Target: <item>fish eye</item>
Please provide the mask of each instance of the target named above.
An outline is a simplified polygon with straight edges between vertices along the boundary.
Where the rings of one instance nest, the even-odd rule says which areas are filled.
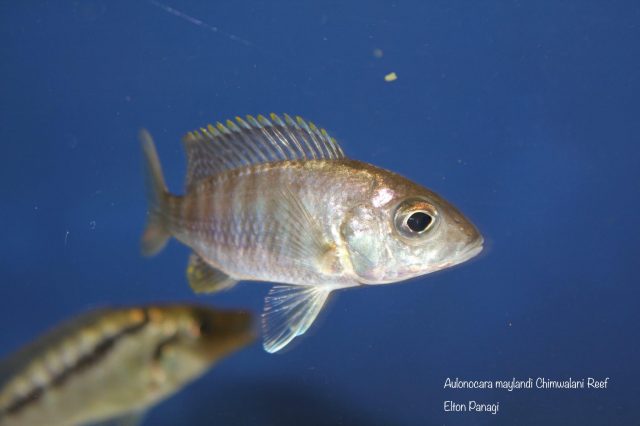
[[[423,235],[433,228],[437,218],[435,208],[425,201],[420,199],[412,199],[402,202],[398,207],[395,214],[395,226],[398,232],[403,236],[407,238],[415,238]]]
[[[428,214],[424,212],[420,211],[412,214],[407,218],[407,225],[409,229],[417,233],[422,233],[428,228],[432,221],[432,217]]]
[[[201,320],[199,324],[199,330],[201,335],[208,335],[212,333],[213,331],[213,326],[210,321],[206,320]]]

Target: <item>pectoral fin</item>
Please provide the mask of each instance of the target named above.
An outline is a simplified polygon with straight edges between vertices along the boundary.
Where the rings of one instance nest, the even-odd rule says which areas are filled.
[[[276,222],[274,229],[276,243],[280,251],[280,256],[290,261],[295,261],[297,268],[303,269],[313,272],[321,271],[330,274],[336,265],[336,248],[324,234],[322,228],[315,217],[311,213],[300,198],[293,194],[290,188],[284,187],[276,192],[277,196],[272,197],[268,202],[267,208],[272,212]]]
[[[187,277],[192,290],[196,293],[212,293],[231,288],[238,282],[225,273],[211,266],[207,263],[196,253],[192,253],[189,259],[189,263],[187,269]]]
[[[265,300],[265,305],[262,317],[263,341],[263,346],[266,351],[272,353],[279,351],[296,337],[305,333],[316,318],[334,287],[322,286],[291,286],[279,285],[271,288]]]

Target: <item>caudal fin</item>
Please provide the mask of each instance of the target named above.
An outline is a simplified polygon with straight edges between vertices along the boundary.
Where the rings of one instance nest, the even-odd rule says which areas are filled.
[[[144,128],[139,132],[139,137],[144,155],[145,173],[145,182],[147,194],[148,210],[147,224],[141,240],[141,247],[143,255],[147,256],[151,256],[162,250],[170,237],[163,215],[168,194],[159,160],[152,137]]]

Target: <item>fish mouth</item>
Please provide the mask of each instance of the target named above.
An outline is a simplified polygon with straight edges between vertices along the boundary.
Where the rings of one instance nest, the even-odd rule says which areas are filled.
[[[400,275],[407,276],[407,275],[411,277],[420,274],[430,273],[447,268],[458,265],[467,261],[478,255],[483,249],[484,240],[482,236],[478,236],[478,238],[473,242],[460,249],[457,253],[446,260],[429,266],[427,269],[423,263],[415,264],[408,267],[404,274],[398,274]]]
[[[483,249],[484,242],[484,238],[479,234],[477,238],[473,243],[468,245],[462,255],[462,260],[460,261],[465,261],[470,259],[474,257],[480,253]]]
[[[479,254],[483,249],[483,244],[478,244],[473,246],[466,250],[466,251],[463,255],[463,261],[469,260]]]
[[[484,240],[482,236],[478,235],[476,239],[472,242],[468,244],[451,259],[443,264],[439,265],[439,269],[448,267],[458,265],[467,261],[473,258],[479,254],[483,249]]]

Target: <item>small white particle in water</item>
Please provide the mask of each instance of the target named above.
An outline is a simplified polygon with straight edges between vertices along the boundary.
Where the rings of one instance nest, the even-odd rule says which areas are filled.
[[[66,230],[64,241],[64,245],[66,246],[68,241],[68,239],[70,232],[69,230]]]
[[[397,80],[398,77],[396,73],[395,72],[391,72],[384,76],[384,80],[387,82],[392,82],[396,80]]]
[[[93,230],[96,228],[96,221],[90,221],[89,224],[90,229]]]

